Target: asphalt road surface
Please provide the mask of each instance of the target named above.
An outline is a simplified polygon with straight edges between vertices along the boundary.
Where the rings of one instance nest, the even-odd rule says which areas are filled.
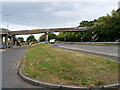
[[[24,81],[19,77],[17,73],[18,67],[19,62],[25,53],[25,52],[27,48],[27,46],[22,47],[16,48],[10,50],[4,51],[2,53],[2,87],[5,88],[42,88],[38,86],[35,86]]]
[[[85,45],[81,45],[67,44],[62,44],[56,43],[55,45],[59,46],[58,47],[72,50],[79,51],[87,53],[92,54],[99,56],[105,57],[111,59],[116,60],[114,61],[118,61],[118,57],[119,55],[118,54],[120,53],[118,53],[120,49],[119,48],[119,47],[105,46],[99,46]]]
[[[5,88],[41,88],[43,87],[35,86],[24,81],[19,77],[17,73],[18,67],[20,61],[24,55],[27,48],[27,46],[23,46],[25,47],[21,47],[12,49],[5,51],[2,52],[2,87]],[[54,44],[57,45],[60,47],[64,48],[77,50],[82,51],[86,50],[95,52],[99,51],[100,52],[108,54],[112,53],[112,55],[117,55],[118,51],[118,47],[109,47],[93,46],[79,45],[63,44]],[[108,58],[110,58],[109,55]],[[114,57],[111,58],[114,59]],[[86,52],[88,51],[84,51]],[[103,54],[102,56],[104,56]],[[105,56],[106,58],[106,55]]]

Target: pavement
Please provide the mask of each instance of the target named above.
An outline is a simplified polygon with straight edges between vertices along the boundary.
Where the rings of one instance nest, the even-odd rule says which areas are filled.
[[[6,49],[0,49],[0,53],[3,53],[1,52],[6,51]]]
[[[41,88],[43,87],[35,86],[24,81],[19,77],[17,73],[19,64],[20,64],[20,61],[25,54],[27,47],[28,46],[24,46],[20,47],[12,49],[2,52],[2,88]]]
[[[78,51],[85,52],[86,53],[95,55],[104,57],[115,60],[116,61],[118,61],[118,58],[119,54],[118,56],[119,52],[118,54],[119,48],[120,47],[106,46],[99,46],[85,45],[79,45],[69,44],[65,44],[64,44],[57,43],[53,45],[56,45],[61,48],[73,50]]]

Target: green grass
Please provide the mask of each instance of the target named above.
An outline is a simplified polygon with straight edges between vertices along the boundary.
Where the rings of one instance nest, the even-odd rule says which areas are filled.
[[[22,70],[25,75],[32,78],[37,80],[46,82],[50,83],[61,84],[69,85],[84,86],[89,86],[89,87],[93,86],[97,86],[109,84],[117,83],[118,79],[118,63],[109,59],[104,58],[79,52],[62,49],[55,47],[50,46],[52,45],[40,44],[32,47],[28,47],[28,50],[25,58],[24,63]]]

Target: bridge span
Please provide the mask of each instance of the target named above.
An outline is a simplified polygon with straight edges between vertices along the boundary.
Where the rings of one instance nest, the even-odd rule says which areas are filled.
[[[5,45],[8,46],[8,39],[9,37],[11,41],[11,45],[13,46],[15,41],[16,40],[12,38],[15,38],[15,35],[21,35],[34,34],[45,33],[46,35],[46,43],[48,43],[48,33],[51,32],[71,32],[86,31],[90,31],[91,29],[91,27],[69,27],[67,28],[54,28],[42,29],[38,29],[24,30],[18,30],[12,31],[2,28],[0,34],[0,45],[2,45],[3,41],[3,37],[5,37]]]
[[[75,31],[73,32],[78,31],[88,31],[92,29],[89,27],[72,27],[70,28],[56,28],[42,29],[37,29],[27,30],[23,30],[9,31],[10,36],[11,35],[20,35],[33,34],[43,33],[50,32],[71,32]]]

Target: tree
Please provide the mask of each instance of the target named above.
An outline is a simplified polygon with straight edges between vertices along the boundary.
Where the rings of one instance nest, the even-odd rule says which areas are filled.
[[[119,9],[115,11],[113,9],[112,14],[112,21],[110,26],[111,30],[111,40],[114,41],[117,39],[120,39],[120,7]]]
[[[92,31],[88,31],[84,32],[84,34],[82,36],[83,41],[82,39],[83,42],[88,42],[92,41]]]
[[[49,33],[48,36],[48,40],[53,39],[57,39],[57,38],[56,34],[52,33]]]
[[[84,42],[88,42],[92,41],[92,31],[89,31],[85,32],[80,32],[81,34],[81,36]],[[95,19],[92,21],[84,21],[80,22],[79,28],[80,27],[92,27],[94,24],[95,23],[98,21]]]
[[[45,41],[46,34],[43,34],[43,35],[39,37],[39,41],[42,42],[40,41]]]
[[[35,35],[30,35],[27,39],[26,41],[29,43],[35,41],[37,41],[34,36]]]
[[[18,39],[20,42],[24,42],[24,38],[22,37],[18,37]]]
[[[82,36],[84,42],[96,41],[101,42],[113,42],[117,39],[120,39],[120,9],[116,10],[117,11],[113,10],[111,13],[111,15],[107,14],[108,15],[100,17],[97,19],[92,20],[94,21],[85,21],[85,20],[79,23],[81,24],[77,27],[92,27],[92,30],[91,31],[81,32],[63,32],[59,33],[59,35],[57,37],[58,40],[61,41],[66,41],[79,42],[81,39]]]
[[[98,20],[94,19],[93,21],[85,21],[85,20],[81,22],[80,23],[79,27],[90,27],[94,25],[94,23]]]
[[[98,17],[97,24],[96,22],[92,28],[93,31],[97,31],[96,32],[98,36],[98,40],[96,41],[105,42],[113,42],[117,39],[120,39],[120,15],[119,8],[117,11],[113,10],[112,13],[111,17],[108,13],[107,16],[103,16],[99,18]]]
[[[57,37],[58,40],[61,41],[75,42],[80,42],[81,40],[81,36],[83,39],[83,41],[87,41],[88,42],[92,40],[92,32],[90,31],[86,31],[88,32],[63,32],[59,33],[59,35]],[[94,22],[96,22],[96,18],[94,21],[82,21],[78,27],[90,27],[94,25]]]
[[[48,40],[53,39],[57,39],[57,38],[56,34],[52,33],[48,33]],[[45,41],[46,35],[47,34],[43,34],[43,35],[39,37],[39,41]]]

